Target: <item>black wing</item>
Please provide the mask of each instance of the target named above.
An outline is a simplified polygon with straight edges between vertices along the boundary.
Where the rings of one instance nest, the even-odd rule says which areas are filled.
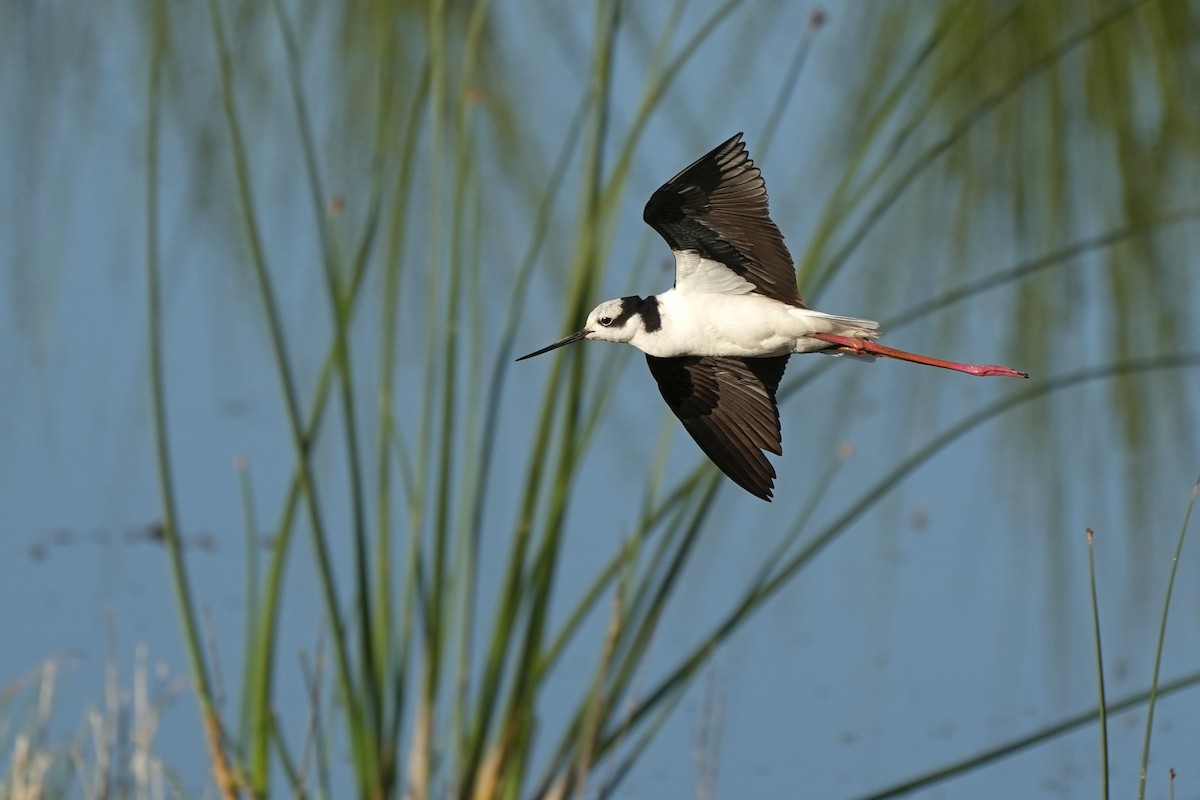
[[[674,251],[694,250],[704,257],[722,263],[755,286],[758,293],[797,306],[804,306],[796,285],[794,265],[781,233],[769,216],[768,197],[761,173],[747,153],[740,132],[692,164],[653,193],[644,210],[644,220],[660,234]]]
[[[788,361],[788,355],[765,358],[739,358],[700,356],[660,358],[647,355],[647,362],[664,399],[706,455],[735,483],[764,500],[771,500],[775,471],[762,450],[782,455],[780,423],[775,395]]]

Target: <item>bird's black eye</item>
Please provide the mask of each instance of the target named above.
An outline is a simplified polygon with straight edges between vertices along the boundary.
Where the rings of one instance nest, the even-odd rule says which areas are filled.
[[[602,326],[607,327],[611,325],[614,321],[611,316],[603,316],[598,319],[598,323]]]

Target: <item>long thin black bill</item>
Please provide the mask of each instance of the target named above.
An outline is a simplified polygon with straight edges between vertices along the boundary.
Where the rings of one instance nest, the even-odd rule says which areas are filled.
[[[548,346],[528,354],[516,359],[516,362],[534,357],[556,349],[585,339],[590,330],[584,329],[572,334]]]

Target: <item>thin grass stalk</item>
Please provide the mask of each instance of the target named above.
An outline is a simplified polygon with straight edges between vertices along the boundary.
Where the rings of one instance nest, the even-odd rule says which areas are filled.
[[[632,595],[632,599],[625,602],[624,620],[612,647],[611,662],[619,663],[605,688],[606,695],[601,707],[606,711],[598,729],[603,731],[619,708],[626,689],[631,683],[648,650],[650,639],[669,593],[668,589],[681,569],[691,546],[700,532],[710,504],[715,496],[713,480],[707,487],[699,487],[697,494],[704,500],[694,509],[682,504],[676,508],[676,516],[668,526],[668,534],[661,537],[655,553],[647,560],[652,567],[666,563],[662,577],[653,568],[633,587],[619,589],[626,596]],[[594,751],[582,755],[578,749],[587,711],[586,704],[577,709],[543,775],[538,784],[537,796],[550,792],[550,787],[565,780],[568,789],[572,786],[573,762],[584,757],[590,764],[598,761],[607,750],[602,738],[590,737]],[[553,662],[547,659],[541,668],[546,672]],[[667,553],[676,538],[683,540]],[[622,574],[632,569],[632,563]]]
[[[538,670],[545,675],[552,670],[586,617],[594,608],[612,580],[622,578],[616,589],[623,594],[623,617],[626,622],[614,646],[613,659],[625,658],[625,632],[630,621],[645,616],[644,607],[648,605],[648,587],[657,567],[668,562],[668,553],[672,545],[689,527],[688,508],[682,504],[677,504],[671,517],[662,522],[663,531],[654,550],[646,560],[649,566],[636,585],[624,586],[632,569],[636,575],[637,560],[643,548],[649,541],[650,528],[643,524],[637,526],[630,537],[614,558],[588,588],[567,617],[551,644],[544,652]]]
[[[281,601],[286,558],[290,550],[296,515],[303,492],[304,471],[301,465],[296,467],[283,504],[283,509],[271,550],[273,555],[268,568],[255,639],[253,678],[247,682],[248,694],[253,704],[251,728],[253,732],[250,762],[251,783],[255,786],[261,785],[255,776],[264,776],[268,767],[270,682],[273,671],[278,615]],[[335,374],[335,352],[331,350],[325,356],[313,395],[313,402],[304,426],[304,439],[309,442],[315,441],[321,425]],[[366,263],[366,251],[359,248],[348,289],[348,314],[353,315],[361,290]]]
[[[452,621],[455,608],[456,580],[457,567],[450,561],[454,551],[453,503],[459,466],[457,457],[458,429],[457,422],[460,366],[462,289],[462,242],[464,238],[466,187],[472,161],[457,132],[450,130],[451,211],[449,223],[450,237],[446,270],[448,274],[440,324],[434,334],[442,348],[439,357],[442,372],[438,438],[437,479],[435,490],[434,527],[433,605],[437,622],[437,645],[442,656],[437,663],[439,671],[449,678],[452,674],[448,657],[453,636]],[[431,257],[431,269],[440,269],[441,262]],[[438,201],[439,192],[435,192],[434,201]]]
[[[997,37],[1019,17],[1023,9],[1020,3],[1014,5],[1003,15],[969,47],[965,49],[965,55],[957,62],[944,70],[942,79],[933,85],[918,108],[891,138],[884,161],[899,154],[927,117],[933,112],[939,101],[951,85],[968,73],[969,68],[978,60]],[[951,7],[950,13],[946,16],[941,31],[946,32],[970,4],[958,3]],[[896,90],[903,88],[914,77],[910,74],[897,83]],[[932,55],[932,50],[922,54],[921,62],[926,61],[925,56]],[[929,44],[940,44],[941,36]],[[865,184],[873,183],[875,179],[868,179]],[[850,205],[858,205],[855,200]]]
[[[751,613],[780,589],[821,551],[905,478],[947,446],[988,421],[1017,407],[1073,387],[1125,375],[1200,366],[1200,352],[1174,354],[1111,364],[1072,373],[1042,382],[1026,390],[1018,391],[971,414],[949,427],[892,469],[889,473],[868,489],[854,503],[793,557],[777,567],[763,580],[751,587],[728,614],[690,654],[639,703],[627,722],[614,730],[604,744],[605,748],[643,720],[664,697],[690,681],[718,645],[742,625]]]
[[[1098,716],[1099,722],[1102,793],[1103,800],[1109,799],[1108,735],[1107,712],[1099,611],[1095,577],[1094,538],[1093,530],[1089,527],[1086,531],[1088,550],[1089,584],[1093,625],[1099,700]]]
[[[892,166],[909,139],[933,111],[938,100],[949,86],[966,72],[968,68],[984,51],[988,44],[1016,18],[1022,7],[1015,3],[973,47],[969,48],[963,59],[948,69],[944,80],[933,87],[890,141],[866,177],[860,180],[854,190],[850,192],[850,181],[867,156],[875,149],[869,146],[880,133],[889,113],[895,109],[906,91],[916,85],[916,74],[934,52],[967,5],[961,4],[953,8],[928,40],[903,77],[897,81],[866,127],[860,147],[838,186],[825,217],[831,224],[822,227],[823,235],[811,242],[808,252],[813,257],[822,252],[829,236],[852,211],[860,206],[867,194],[882,181],[884,175]],[[806,280],[813,262],[807,258],[802,273]]]
[[[649,529],[642,521],[635,529],[632,535],[598,574],[569,612],[559,630],[543,653],[539,669],[543,673],[549,672],[555,665],[585,620],[596,607],[604,593],[612,582],[621,574],[631,559],[635,559],[637,553],[646,540]]]
[[[606,695],[606,684],[617,642],[624,624],[624,591],[618,590],[614,595],[610,617],[592,684],[581,703],[582,721],[577,749],[580,754],[575,763],[575,777],[576,795],[580,798],[586,797],[587,780],[593,766],[592,755],[595,751],[603,717],[601,709]],[[625,571],[626,578],[633,573],[631,568]],[[628,589],[627,581],[622,581],[621,588]]]
[[[815,39],[815,33],[823,22],[823,12],[814,12],[810,15],[809,23],[800,37],[794,54],[784,74],[774,101],[762,126],[756,145],[756,156],[760,162],[765,162],[783,114],[792,96]]]
[[[459,400],[469,401],[459,387],[461,365],[468,363],[465,337],[460,335],[465,328],[463,317],[463,281],[467,257],[464,252],[469,234],[467,207],[474,163],[467,141],[464,121],[456,121],[453,142],[454,177],[450,253],[450,280],[448,285],[445,344],[446,371],[442,413],[443,473],[441,478],[438,528],[450,545],[446,579],[447,609],[447,645],[453,643],[454,663],[446,665],[451,689],[451,713],[445,739],[451,752],[456,752],[463,737],[470,640],[469,630],[470,610],[470,582],[473,578],[473,555],[467,541],[465,520],[456,513],[470,488],[470,481],[462,474],[471,468],[458,449],[468,451],[468,439],[461,423]]]
[[[379,368],[379,383],[376,388],[377,434],[375,461],[375,494],[376,534],[374,548],[375,629],[369,634],[375,639],[376,670],[385,698],[381,703],[390,710],[396,708],[395,693],[403,690],[393,684],[391,673],[395,651],[393,605],[392,506],[391,463],[388,457],[389,431],[382,421],[389,410],[394,365],[383,358]],[[388,112],[388,91],[392,85],[385,44],[377,46],[376,124],[372,155],[371,184],[371,214],[354,263],[365,265],[370,247],[381,222],[384,190],[394,179],[390,158],[386,155],[391,148],[395,130],[391,123],[393,115]],[[394,722],[390,716],[385,719],[381,755],[388,772],[395,769],[396,739],[394,735]],[[390,260],[383,263],[384,306],[389,302],[389,290],[395,291],[393,282],[399,273]],[[389,326],[394,337],[395,319],[384,319],[381,331],[380,353],[387,352]],[[381,40],[387,41],[388,26],[381,26],[378,35]],[[402,151],[411,152],[413,142],[403,138]]]
[[[254,639],[253,675],[246,683],[252,706],[251,717],[252,743],[249,763],[251,776],[264,776],[268,767],[270,682],[273,671],[279,605],[282,597],[283,577],[303,485],[303,469],[299,465],[294,472],[286,495],[272,548],[273,557],[268,568],[264,594],[261,600],[257,628],[259,633]],[[371,243],[376,229],[381,200],[379,190],[373,190],[367,229],[356,253],[346,294],[347,315],[352,318],[360,295]],[[332,349],[326,354],[318,377],[311,408],[304,425],[304,439],[309,442],[315,441],[322,421],[335,371],[336,352]],[[257,777],[251,777],[254,786],[261,785]]]
[[[400,432],[394,423],[391,411],[396,390],[396,375],[400,287],[404,247],[408,237],[409,207],[420,126],[428,106],[431,66],[426,60],[408,113],[399,170],[396,180],[396,196],[386,251],[383,281],[380,380],[380,438],[377,462],[380,537],[377,546],[379,606],[381,620],[387,620],[388,626],[378,634],[381,641],[395,641],[395,659],[386,667],[391,675],[390,716],[387,739],[393,751],[398,747],[406,709],[416,596],[416,573],[420,563],[420,521],[422,501],[412,469],[406,469],[406,450],[399,440]],[[391,555],[391,471],[393,443],[405,491],[409,528],[409,539],[398,625],[394,631],[391,622],[393,566]]]
[[[715,490],[698,492],[698,501],[692,509],[680,509],[691,515],[686,524],[681,526],[677,545],[671,541],[674,537],[664,537],[661,542],[673,544],[672,550],[651,562],[655,565],[665,562],[666,566],[662,570],[649,572],[634,592],[636,598],[628,623],[621,632],[625,635],[619,643],[619,662],[611,684],[606,708],[615,709],[645,660],[654,634],[665,610],[667,602],[699,538],[716,494]]]
[[[607,706],[613,709],[633,681],[648,652],[652,639],[670,596],[704,527],[708,512],[715,497],[715,492],[699,492],[700,501],[691,509],[680,509],[691,517],[681,526],[677,537],[663,537],[660,543],[671,546],[651,562],[655,566],[666,563],[662,569],[651,570],[634,590],[635,598],[628,623],[621,632],[625,634],[619,643],[619,663],[611,682]]]
[[[162,530],[184,634],[184,640],[215,781],[220,795],[228,800],[236,796],[234,777],[225,748],[222,726],[213,701],[212,684],[205,658],[186,565],[179,536],[179,520],[170,452],[162,346],[165,336],[162,314],[160,267],[158,262],[159,136],[162,73],[165,68],[168,14],[164,3],[152,2],[150,10],[154,25],[148,73],[146,151],[146,271],[150,388],[157,472],[163,512]]]
[[[815,230],[808,240],[803,256],[796,265],[798,285],[807,288],[812,273],[833,236],[855,204],[844,199],[867,156],[874,150],[872,146],[892,113],[916,81],[916,77],[942,42],[959,11],[943,18],[941,26],[932,30],[909,64],[900,73],[890,89],[883,93],[882,100],[866,118],[862,132],[847,159],[846,166],[825,205],[827,212],[821,217]]]
[[[500,337],[487,393],[481,452],[483,482],[472,511],[472,537],[477,539],[481,532],[484,504],[495,446],[500,400],[503,395],[518,323],[525,319],[520,312],[534,268],[549,233],[558,191],[565,182],[566,173],[586,119],[586,113],[592,102],[590,94],[585,94],[573,114],[547,182],[548,188],[541,201],[535,214],[530,241],[517,272],[512,293],[507,307],[509,311]],[[542,416],[541,430],[545,432],[551,426],[548,417]]]
[[[511,298],[507,306],[509,310],[499,341],[484,404],[482,432],[479,454],[481,480],[471,512],[471,538],[477,542],[481,536],[485,504],[492,472],[491,465],[495,449],[496,437],[500,430],[499,420],[500,402],[504,392],[518,322],[523,320],[521,299],[526,296],[528,285],[541,250],[547,238],[559,189],[562,185],[583,124],[589,101],[584,97],[574,113],[550,173],[546,191],[535,214],[529,245],[518,269]],[[506,585],[510,586],[514,578],[514,567],[518,569],[522,559],[511,559]],[[550,422],[543,416],[540,428],[544,431],[549,428]],[[479,708],[490,714],[486,703]]]
[[[589,704],[583,704],[575,710],[571,723],[565,726],[541,779],[537,782],[539,789],[535,794],[541,796],[551,792],[551,784],[563,781],[563,772],[570,772],[568,765],[577,754],[588,712]],[[576,605],[554,641],[543,656],[539,669],[544,675],[552,670],[586,615],[590,613],[600,601],[600,594],[607,588],[608,580],[596,580]],[[635,568],[637,556],[645,536],[639,531],[618,551],[620,559],[610,563],[605,572],[618,569],[621,579],[615,591],[627,598],[631,591],[625,584]],[[613,651],[606,657],[610,662],[618,655],[616,649],[620,641],[623,629],[629,618],[629,611],[622,614],[624,623],[612,645]],[[633,604],[627,599],[622,599],[622,607],[627,609]],[[682,523],[682,517],[674,522]],[[597,730],[602,730],[602,724]]]
[[[255,623],[259,618],[260,579],[259,552],[260,545],[257,529],[257,519],[248,464],[240,457],[236,465],[243,510],[245,573],[246,577],[244,614],[245,624],[243,647],[243,697],[240,705],[239,744],[238,749],[240,762],[250,764],[252,733],[252,711],[254,703],[247,693],[250,687],[254,685],[255,664],[260,655],[255,633]]]
[[[256,796],[265,796],[268,788],[271,684],[274,668],[279,616],[287,557],[290,551],[305,482],[303,465],[298,464],[294,470],[271,547],[272,556],[268,568],[257,623],[252,676],[248,683],[247,695],[251,704],[251,743],[248,770],[250,783]],[[328,353],[318,378],[313,403],[304,427],[305,441],[314,442],[321,425],[335,370],[333,353]]]
[[[501,685],[510,664],[509,651],[517,642],[528,643],[528,636],[518,637],[515,630],[522,618],[521,608],[526,597],[525,563],[535,524],[537,504],[545,472],[543,468],[555,430],[560,425],[557,413],[562,405],[554,401],[560,385],[553,380],[546,385],[539,417],[542,421],[535,434],[527,479],[509,553],[508,565],[500,596],[477,705],[479,711],[471,736],[471,754],[466,775],[473,776],[478,769],[500,696]],[[511,315],[505,337],[494,376],[488,414],[491,419],[497,409],[517,318]],[[507,753],[522,725],[512,714],[519,705],[516,670],[510,680],[510,700],[501,718],[501,727],[496,736],[504,738]],[[548,223],[551,207],[549,201],[552,192],[548,192],[539,217],[539,228],[518,279],[521,295],[531,272],[536,251],[544,234],[543,220]],[[586,111],[596,105],[599,94],[594,89],[585,96],[575,120],[582,126]],[[495,768],[504,772],[496,779],[501,786],[514,786],[510,770],[510,760]],[[569,135],[560,154],[559,166],[565,170],[572,143],[578,138]],[[579,306],[579,290],[568,293],[575,298],[573,306]],[[515,654],[512,660],[528,659],[527,645],[523,655]],[[562,354],[555,356],[554,370],[557,375]],[[573,282],[578,279],[581,270],[572,270]],[[490,458],[493,436],[487,446]],[[488,429],[495,430],[490,419]]]
[[[779,543],[762,563],[756,582],[765,581],[774,565],[783,561],[787,553],[798,540],[800,535],[806,528],[820,504],[827,496],[834,479],[849,456],[844,457],[840,453],[828,460],[825,468],[815,482],[808,498],[797,514],[785,535],[781,537]]]
[[[1155,216],[1146,223],[1138,223],[1122,226],[1102,234],[1078,240],[1056,250],[970,281],[925,301],[916,304],[884,321],[882,325],[891,331],[918,319],[987,291],[1030,276],[1093,251],[1103,249],[1150,233],[1158,229],[1200,219],[1200,208],[1185,208]]]
[[[303,744],[299,771],[302,776],[307,776],[314,762],[316,766],[316,775],[315,790],[319,797],[325,798],[330,795],[328,748],[325,745],[327,738],[323,735],[321,705],[325,661],[322,640],[318,636],[311,669],[307,658],[301,653],[300,665],[303,682],[306,689],[309,708],[307,727]]]
[[[574,114],[551,172],[547,190],[536,213],[529,246],[516,275],[510,309],[491,374],[484,410],[483,433],[479,456],[482,478],[471,513],[471,539],[478,542],[482,529],[484,501],[487,494],[498,426],[500,399],[503,395],[521,306],[516,300],[524,296],[538,256],[548,234],[558,188],[562,185],[589,101],[585,96]],[[459,775],[464,785],[475,785],[483,750],[495,711],[505,662],[503,658],[515,618],[520,570],[524,560],[522,542],[527,541],[530,527],[518,524],[492,629],[493,633],[475,704],[476,716],[467,741],[468,757]],[[537,439],[546,441],[552,424],[548,417],[542,416]]]
[[[680,29],[680,22],[687,5],[688,0],[673,0],[672,4],[662,28],[659,42],[651,56],[646,71],[647,83],[650,83],[653,78],[661,74],[669,52],[669,47],[674,38],[674,33]]]
[[[640,549],[659,527],[663,528],[655,553],[647,560],[651,565],[662,563],[671,541],[682,528],[688,509],[688,498],[695,494],[704,497],[707,493],[702,486],[702,479],[707,478],[710,484],[715,482],[715,469],[710,471],[701,467],[693,471],[692,475],[656,506],[645,509],[629,543],[615,554],[596,576],[569,613],[541,660],[541,671],[546,672],[552,669],[586,618],[608,586],[620,573],[630,555],[628,548],[635,544]]]
[[[574,114],[551,171],[547,189],[536,213],[529,246],[518,270],[508,314],[491,374],[484,407],[483,431],[479,457],[481,479],[471,513],[471,540],[478,541],[481,535],[484,509],[496,439],[501,398],[504,392],[521,305],[519,299],[525,296],[530,278],[548,233],[558,189],[562,184],[590,102],[585,95]],[[495,710],[505,663],[503,655],[506,651],[519,597],[518,587],[530,525],[518,523],[493,627],[493,634],[482,676],[479,694],[475,702],[476,716],[466,746],[469,752],[464,768],[460,773],[465,785],[476,784],[475,775]],[[536,438],[544,443],[548,440],[552,422],[548,415],[543,415]]]
[[[655,739],[661,729],[674,713],[686,693],[680,691],[674,696],[668,699],[634,742],[629,747],[628,753],[605,780],[597,794],[598,800],[611,797]]]
[[[419,558],[421,557],[420,536],[410,534],[405,588],[402,597],[403,610],[399,620],[399,627],[396,633],[398,644],[396,658],[391,667],[391,681],[394,688],[390,710],[392,726],[389,733],[389,740],[398,751],[401,743],[402,731],[408,710],[409,678],[413,662],[413,652],[415,647],[416,623],[423,613],[419,606],[422,582]]]
[[[1164,650],[1168,615],[1177,570],[1191,515],[1200,487],[1200,479],[1197,479],[1192,488],[1172,560],[1165,595],[1157,642],[1151,683],[1148,695],[1147,713],[1140,769],[1138,792],[1138,800],[1144,800],[1154,714],[1157,700],[1162,655]]]
[[[521,510],[516,527],[495,624],[478,703],[479,713],[472,736],[472,753],[467,772],[468,777],[476,769],[499,694],[500,681],[505,671],[506,652],[518,640],[511,634],[523,594],[520,590],[524,563],[534,525],[535,506],[546,471],[539,467],[545,460],[557,422],[552,410],[560,404],[553,378],[547,386],[539,416],[542,422],[535,437]],[[577,111],[553,169],[550,187],[541,203],[529,249],[517,277],[511,309],[502,339],[488,395],[485,429],[484,458],[489,464],[493,452],[499,401],[503,391],[519,315],[514,310],[522,307],[520,300],[526,293],[536,257],[545,239],[556,195],[584,121],[584,112],[595,103],[595,92],[588,92]],[[577,298],[575,306],[582,306],[582,291],[575,290],[568,294]],[[473,520],[474,534],[477,538],[481,516]],[[558,375],[559,353],[553,374]],[[581,275],[576,268],[571,275]]]
[[[477,459],[469,457],[470,466],[461,488],[457,519],[459,546],[460,584],[461,588],[455,703],[453,715],[454,751],[450,774],[461,776],[470,756],[472,724],[471,687],[477,665],[476,641],[480,571],[479,566],[483,544],[482,537],[476,536],[473,521],[473,504],[477,501],[483,479]],[[470,251],[467,257],[470,263],[469,318],[473,322],[469,337],[469,364],[485,364],[485,346],[489,339],[487,305],[483,266],[486,247],[483,239],[485,199],[473,180],[471,190],[473,198]],[[470,370],[468,379],[465,441],[470,443],[470,455],[476,454],[482,437],[482,402],[485,380],[481,370]]]
[[[664,95],[687,62],[694,56],[705,51],[703,44],[744,0],[727,0],[705,19],[693,35],[680,49],[678,55],[671,59],[661,74],[654,71],[648,72],[646,88],[610,174],[600,206],[614,208],[619,204],[637,144],[653,112],[657,110]],[[664,48],[670,40],[668,31],[662,40]],[[612,241],[611,228],[607,234],[607,240]],[[654,62],[658,60],[657,53]]]
[[[681,505],[676,521],[659,539],[658,546],[649,561],[650,567],[632,591],[633,596],[628,614],[629,622],[625,629],[631,636],[621,638],[616,658],[621,660],[612,686],[617,689],[631,681],[639,663],[646,650],[674,583],[683,569],[692,547],[703,529],[703,522],[716,494],[701,491],[696,493],[700,501],[691,506]],[[615,691],[609,702],[619,696]]]
[[[444,439],[449,435],[447,427],[435,425],[438,405],[432,399],[441,396],[443,415],[452,415],[452,404],[445,402],[446,382],[452,381],[454,367],[441,351],[445,330],[426,335],[424,395],[418,465],[434,464],[435,453],[440,453],[439,466],[419,470],[422,502],[433,501],[433,520],[421,519],[417,530],[424,532],[427,521],[431,524],[429,562],[424,562],[425,553],[421,553],[428,590],[423,599],[424,636],[422,689],[410,766],[423,772],[423,780],[413,782],[414,800],[424,800],[429,789],[437,727],[436,711],[443,672],[446,637],[446,598],[444,592],[447,530],[440,523],[444,516],[447,461]],[[442,220],[443,128],[449,80],[447,73],[446,0],[433,0],[428,7],[428,46],[430,51],[429,184],[428,199],[429,229],[426,309],[438,309],[444,306],[442,283]],[[439,485],[430,485],[430,481],[440,478]]]
[[[368,774],[362,737],[361,712],[351,670],[345,634],[320,508],[319,500],[310,462],[311,441],[306,437],[273,284],[266,263],[257,221],[247,159],[233,93],[232,69],[218,0],[209,0],[212,34],[217,53],[223,107],[228,127],[240,202],[253,266],[269,329],[273,352],[284,398],[290,432],[300,470],[301,486],[307,501],[309,524],[323,597],[333,634],[339,681],[346,709],[352,751],[355,760],[360,792],[369,797],[368,788],[362,781]]]
[[[822,269],[811,282],[811,293],[818,293],[840,269],[883,216],[915,182],[916,178],[945,154],[977,124],[985,119],[1005,101],[1031,80],[1056,64],[1076,48],[1090,40],[1150,0],[1134,0],[1115,9],[1081,30],[1064,38],[1061,42],[1037,58],[1027,67],[1007,80],[998,90],[982,99],[953,125],[947,134],[917,156],[871,207],[840,248],[833,253]]]
[[[291,788],[292,797],[298,800],[307,800],[307,794],[304,787],[305,781],[304,776],[291,756],[285,740],[276,715],[271,713],[270,720],[271,741],[275,744],[275,750],[278,755],[284,774]]]
[[[423,556],[421,529],[416,523],[420,507],[418,501],[409,503],[409,521],[410,525],[400,628],[397,633],[398,641],[397,657],[394,665],[392,682],[395,689],[392,713],[392,740],[399,746],[401,729],[408,713],[409,675],[413,665],[417,622],[426,616],[421,600],[424,585],[422,564]],[[421,734],[419,726],[420,720],[414,715],[410,727],[414,741],[410,743],[411,757],[417,755],[417,743],[415,739]],[[411,774],[406,777],[408,791],[413,789],[414,780]],[[418,694],[418,714],[423,702],[423,688]],[[414,477],[412,493],[416,495],[418,482]],[[387,428],[392,430],[391,418],[387,417]],[[412,791],[414,797],[420,796],[422,792]]]
[[[639,523],[635,530],[640,534],[645,532],[645,523],[655,506],[655,501],[662,489],[662,485],[665,481],[666,472],[671,446],[679,426],[665,422],[660,428],[660,433],[654,456],[649,466],[639,511]]]
[[[470,281],[469,303],[478,299],[481,269],[478,254],[481,220],[467,213],[470,201],[478,208],[475,153],[470,134],[469,112],[472,107],[477,56],[490,2],[477,0],[468,15],[458,87],[455,92],[452,136],[454,165],[451,245],[446,344],[447,366],[443,414],[444,472],[439,527],[453,537],[449,595],[455,608],[448,609],[448,615],[457,613],[450,725],[447,737],[452,755],[450,774],[458,776],[469,751],[467,711],[474,625],[473,619],[478,545],[472,534],[470,507],[478,490],[480,465],[472,458],[464,458],[458,467],[456,444],[466,453],[474,452],[473,443],[478,435],[478,374],[466,369],[467,391],[458,390],[458,373],[461,363],[479,363],[470,357],[480,345],[479,316],[471,316],[472,326],[465,338],[459,332],[468,329],[462,317],[464,272]],[[453,497],[453,515],[449,506]]]
[[[461,71],[461,84],[456,105],[455,136],[456,161],[460,166],[456,190],[456,219],[464,218],[454,242],[470,240],[470,303],[474,306],[468,318],[474,323],[468,339],[468,364],[483,364],[482,343],[487,340],[486,312],[483,304],[481,241],[483,227],[480,194],[474,180],[475,174],[468,115],[473,104],[472,93],[477,71],[477,58],[482,49],[481,42],[490,7],[490,0],[476,0],[467,21]],[[469,691],[474,648],[480,529],[475,523],[476,503],[481,503],[484,464],[478,459],[467,457],[465,473],[458,487],[456,565],[459,587],[459,612],[454,707],[452,713],[453,775],[460,777],[470,757]],[[480,436],[482,377],[477,370],[469,370],[465,416],[468,421],[462,441],[470,443],[470,452],[477,452]],[[474,198],[473,224],[465,220],[467,196]]]
[[[467,784],[473,783],[498,706],[501,686],[510,661],[507,654],[519,639],[513,634],[520,618],[523,591],[525,562],[535,522],[537,502],[545,472],[543,468],[557,423],[557,382],[550,381],[544,390],[538,427],[532,445],[530,463],[500,595],[476,707],[478,712],[471,736],[471,753],[466,772]],[[493,374],[485,428],[489,433],[485,442],[485,458],[490,462],[494,447],[495,424],[518,317],[515,312],[510,315]],[[523,296],[549,225],[553,208],[552,200],[562,180],[553,180],[541,207],[531,244],[518,276],[514,297]],[[594,88],[585,95],[562,147],[553,175],[559,179],[569,166],[569,158],[589,110],[598,102],[599,93]],[[504,713],[499,735],[507,737],[511,728],[511,719]],[[482,518],[477,512],[474,528],[477,532]],[[511,303],[509,308],[520,309],[520,303]],[[562,353],[555,356],[556,362],[562,358]],[[559,374],[557,362],[553,374]]]
[[[309,683],[313,686],[312,697],[312,729],[313,760],[316,766],[316,783],[319,797],[324,800],[333,797],[331,774],[331,757],[328,737],[322,734],[322,721],[320,699],[320,689],[324,682],[324,675],[326,671],[326,662],[323,649],[318,647],[314,665],[314,673]]]
[[[1085,238],[1051,253],[966,283],[928,301],[921,302],[884,321],[884,328],[895,330],[934,312],[970,298],[977,294],[1026,277],[1095,249],[1106,247],[1145,233],[1157,226],[1151,225],[1146,227],[1126,226],[1096,237]],[[793,394],[817,376],[832,368],[834,362],[827,360],[782,387],[780,394],[781,401]],[[612,578],[620,558],[619,553],[599,575],[594,585],[588,589],[587,597],[597,596]],[[1158,218],[1158,223],[1165,226],[1193,220],[1200,214],[1197,209],[1185,209],[1165,214]],[[701,462],[670,496],[677,499],[703,474],[709,470],[708,462]],[[812,512],[810,508],[791,527],[791,533],[784,537],[781,547],[786,548],[803,529],[802,521]],[[560,638],[566,639],[572,625],[565,626]],[[573,622],[580,616],[577,610],[569,617]],[[778,563],[773,557],[764,563]],[[660,507],[660,511],[670,507],[668,503]],[[562,649],[563,641],[554,649]],[[831,478],[831,472],[824,477]]]
[[[926,301],[921,301],[894,315],[881,320],[881,327],[888,332],[893,332],[935,312],[972,298],[987,291],[1030,276],[1050,267],[1071,261],[1081,255],[1149,233],[1157,228],[1200,219],[1200,209],[1183,209],[1163,214],[1150,224],[1125,226],[1100,235],[1079,240],[1053,252],[995,272],[978,279],[966,282]],[[825,359],[796,378],[783,382],[777,397],[781,403],[809,383],[836,366],[832,359]]]
[[[516,629],[520,623],[525,577],[524,563],[533,531],[533,507],[540,482],[532,472],[526,481],[522,507],[514,531],[504,582],[500,593],[477,704],[478,714],[472,734],[473,746],[467,774],[472,776],[477,769],[497,711],[501,687],[510,664],[509,652],[518,640]],[[554,416],[554,387],[548,385],[543,396],[541,420],[532,444],[533,464],[541,463],[549,446],[556,423]],[[496,735],[507,735],[508,713],[501,713],[500,724],[503,732]]]
[[[861,796],[856,800],[886,800],[910,795],[981,768],[992,766],[1002,760],[1039,746],[1095,723],[1099,717],[1098,710],[1092,709],[1069,717],[1006,743],[930,771],[921,775],[870,794]],[[1200,670],[1158,685],[1158,697],[1165,697],[1200,686]],[[1118,715],[1146,704],[1150,698],[1150,691],[1130,695],[1108,705],[1106,711],[1108,716]]]
[[[574,433],[579,421],[586,385],[583,357],[576,357],[567,364],[571,373],[567,380],[560,423],[559,443],[548,494],[545,499],[544,527],[526,587],[528,618],[524,639],[521,643],[505,718],[515,733],[510,758],[503,773],[506,794],[514,797],[523,783],[533,740],[533,729],[529,711],[534,707],[539,686],[537,664],[543,645],[544,631],[569,495],[569,488],[580,452]],[[600,268],[596,259],[598,226],[595,221],[600,219],[604,148],[607,139],[616,43],[622,17],[622,0],[598,0],[596,7],[599,44],[593,66],[593,92],[597,100],[593,114],[579,228],[581,236],[579,261],[574,267],[575,289],[572,306],[579,309],[597,282]]]
[[[333,349],[340,376],[340,397],[351,503],[352,525],[355,559],[355,596],[358,615],[361,679],[363,716],[369,722],[364,743],[365,765],[372,783],[372,796],[381,798],[387,794],[387,783],[379,768],[382,719],[381,687],[375,658],[371,604],[371,571],[368,564],[368,536],[366,528],[364,487],[358,443],[354,379],[348,344],[349,317],[338,272],[338,253],[332,241],[329,216],[326,210],[327,197],[322,183],[311,124],[301,78],[299,49],[289,20],[279,0],[271,0],[283,41],[289,81],[314,216],[314,225],[321,250],[327,297],[334,329]]]

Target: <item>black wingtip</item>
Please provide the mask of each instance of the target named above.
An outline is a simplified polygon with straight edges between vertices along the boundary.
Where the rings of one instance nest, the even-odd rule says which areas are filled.
[[[726,472],[727,477],[741,488],[756,497],[764,501],[769,503],[773,502],[773,496],[774,480],[768,480],[763,483],[756,483],[749,480],[743,480],[744,476],[740,475],[736,477]]]

